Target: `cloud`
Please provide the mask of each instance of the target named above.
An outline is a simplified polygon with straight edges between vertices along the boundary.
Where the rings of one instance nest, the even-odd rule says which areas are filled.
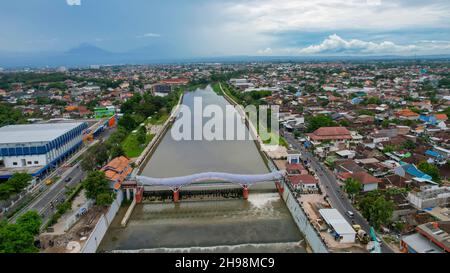
[[[274,50],[265,53],[265,50],[258,51],[258,54],[273,54],[274,52],[277,54],[300,55],[336,54],[374,55],[381,54],[396,54],[400,55],[423,54],[446,54],[450,53],[450,41],[423,40],[413,44],[400,45],[390,41],[372,42],[374,41],[366,41],[358,39],[344,39],[336,34],[332,34],[321,42],[321,43],[301,48],[286,48]]]
[[[81,4],[81,0],[66,0],[66,3],[71,6],[80,6]]]
[[[307,1],[297,0],[249,0],[247,1],[226,1],[219,10],[234,20],[229,20],[228,27],[233,28],[237,31],[254,31],[270,33],[288,31],[336,31],[344,29],[349,30],[371,30],[380,31],[399,30],[407,28],[434,28],[439,27],[448,28],[450,19],[450,0],[415,1],[395,0],[390,1],[372,0],[311,0]]]
[[[136,36],[136,38],[144,38],[157,37],[161,37],[161,35],[157,33],[147,33],[145,34]]]

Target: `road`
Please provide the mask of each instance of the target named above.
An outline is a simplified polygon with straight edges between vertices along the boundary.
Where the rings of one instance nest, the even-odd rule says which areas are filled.
[[[350,223],[354,220],[354,223],[359,225],[368,233],[370,229],[370,225],[366,220],[353,206],[339,185],[334,174],[320,162],[309,152],[302,145],[291,133],[283,131],[285,139],[296,149],[301,152],[303,160],[307,160],[312,168],[319,178],[324,190],[330,201],[332,206],[340,212]],[[380,250],[384,253],[393,253],[393,251],[383,243]],[[354,215],[353,219],[347,215],[347,211],[352,211]]]

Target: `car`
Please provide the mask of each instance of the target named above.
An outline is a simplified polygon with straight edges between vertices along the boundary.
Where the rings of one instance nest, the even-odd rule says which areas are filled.
[[[72,178],[70,177],[67,178],[63,181],[67,182],[70,182]]]
[[[352,218],[354,217],[354,213],[352,211],[348,211],[346,212],[347,216],[350,216],[348,217]]]
[[[45,183],[47,186],[53,184],[54,180],[53,182],[53,179],[47,179],[45,182]]]

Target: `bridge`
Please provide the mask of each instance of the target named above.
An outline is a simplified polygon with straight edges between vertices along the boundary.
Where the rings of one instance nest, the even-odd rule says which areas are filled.
[[[179,202],[179,190],[184,186],[191,185],[196,183],[216,181],[228,182],[242,186],[244,199],[247,199],[249,194],[248,190],[249,186],[259,183],[272,181],[277,182],[281,180],[285,175],[285,171],[275,171],[265,174],[237,174],[218,172],[207,172],[194,174],[185,176],[166,178],[155,178],[143,176],[136,176],[136,180],[141,189],[140,191],[141,195],[143,186],[166,186],[173,190],[173,198],[174,202]],[[278,183],[276,188],[280,189]]]

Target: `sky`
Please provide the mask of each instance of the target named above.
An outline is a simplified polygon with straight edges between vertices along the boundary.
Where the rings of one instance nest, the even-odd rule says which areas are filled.
[[[113,52],[126,52],[144,48],[157,51],[165,50],[178,57],[247,56],[304,56],[327,55],[419,55],[450,54],[450,0],[306,0],[99,0],[2,0],[0,11],[0,52],[64,52],[85,43]]]

